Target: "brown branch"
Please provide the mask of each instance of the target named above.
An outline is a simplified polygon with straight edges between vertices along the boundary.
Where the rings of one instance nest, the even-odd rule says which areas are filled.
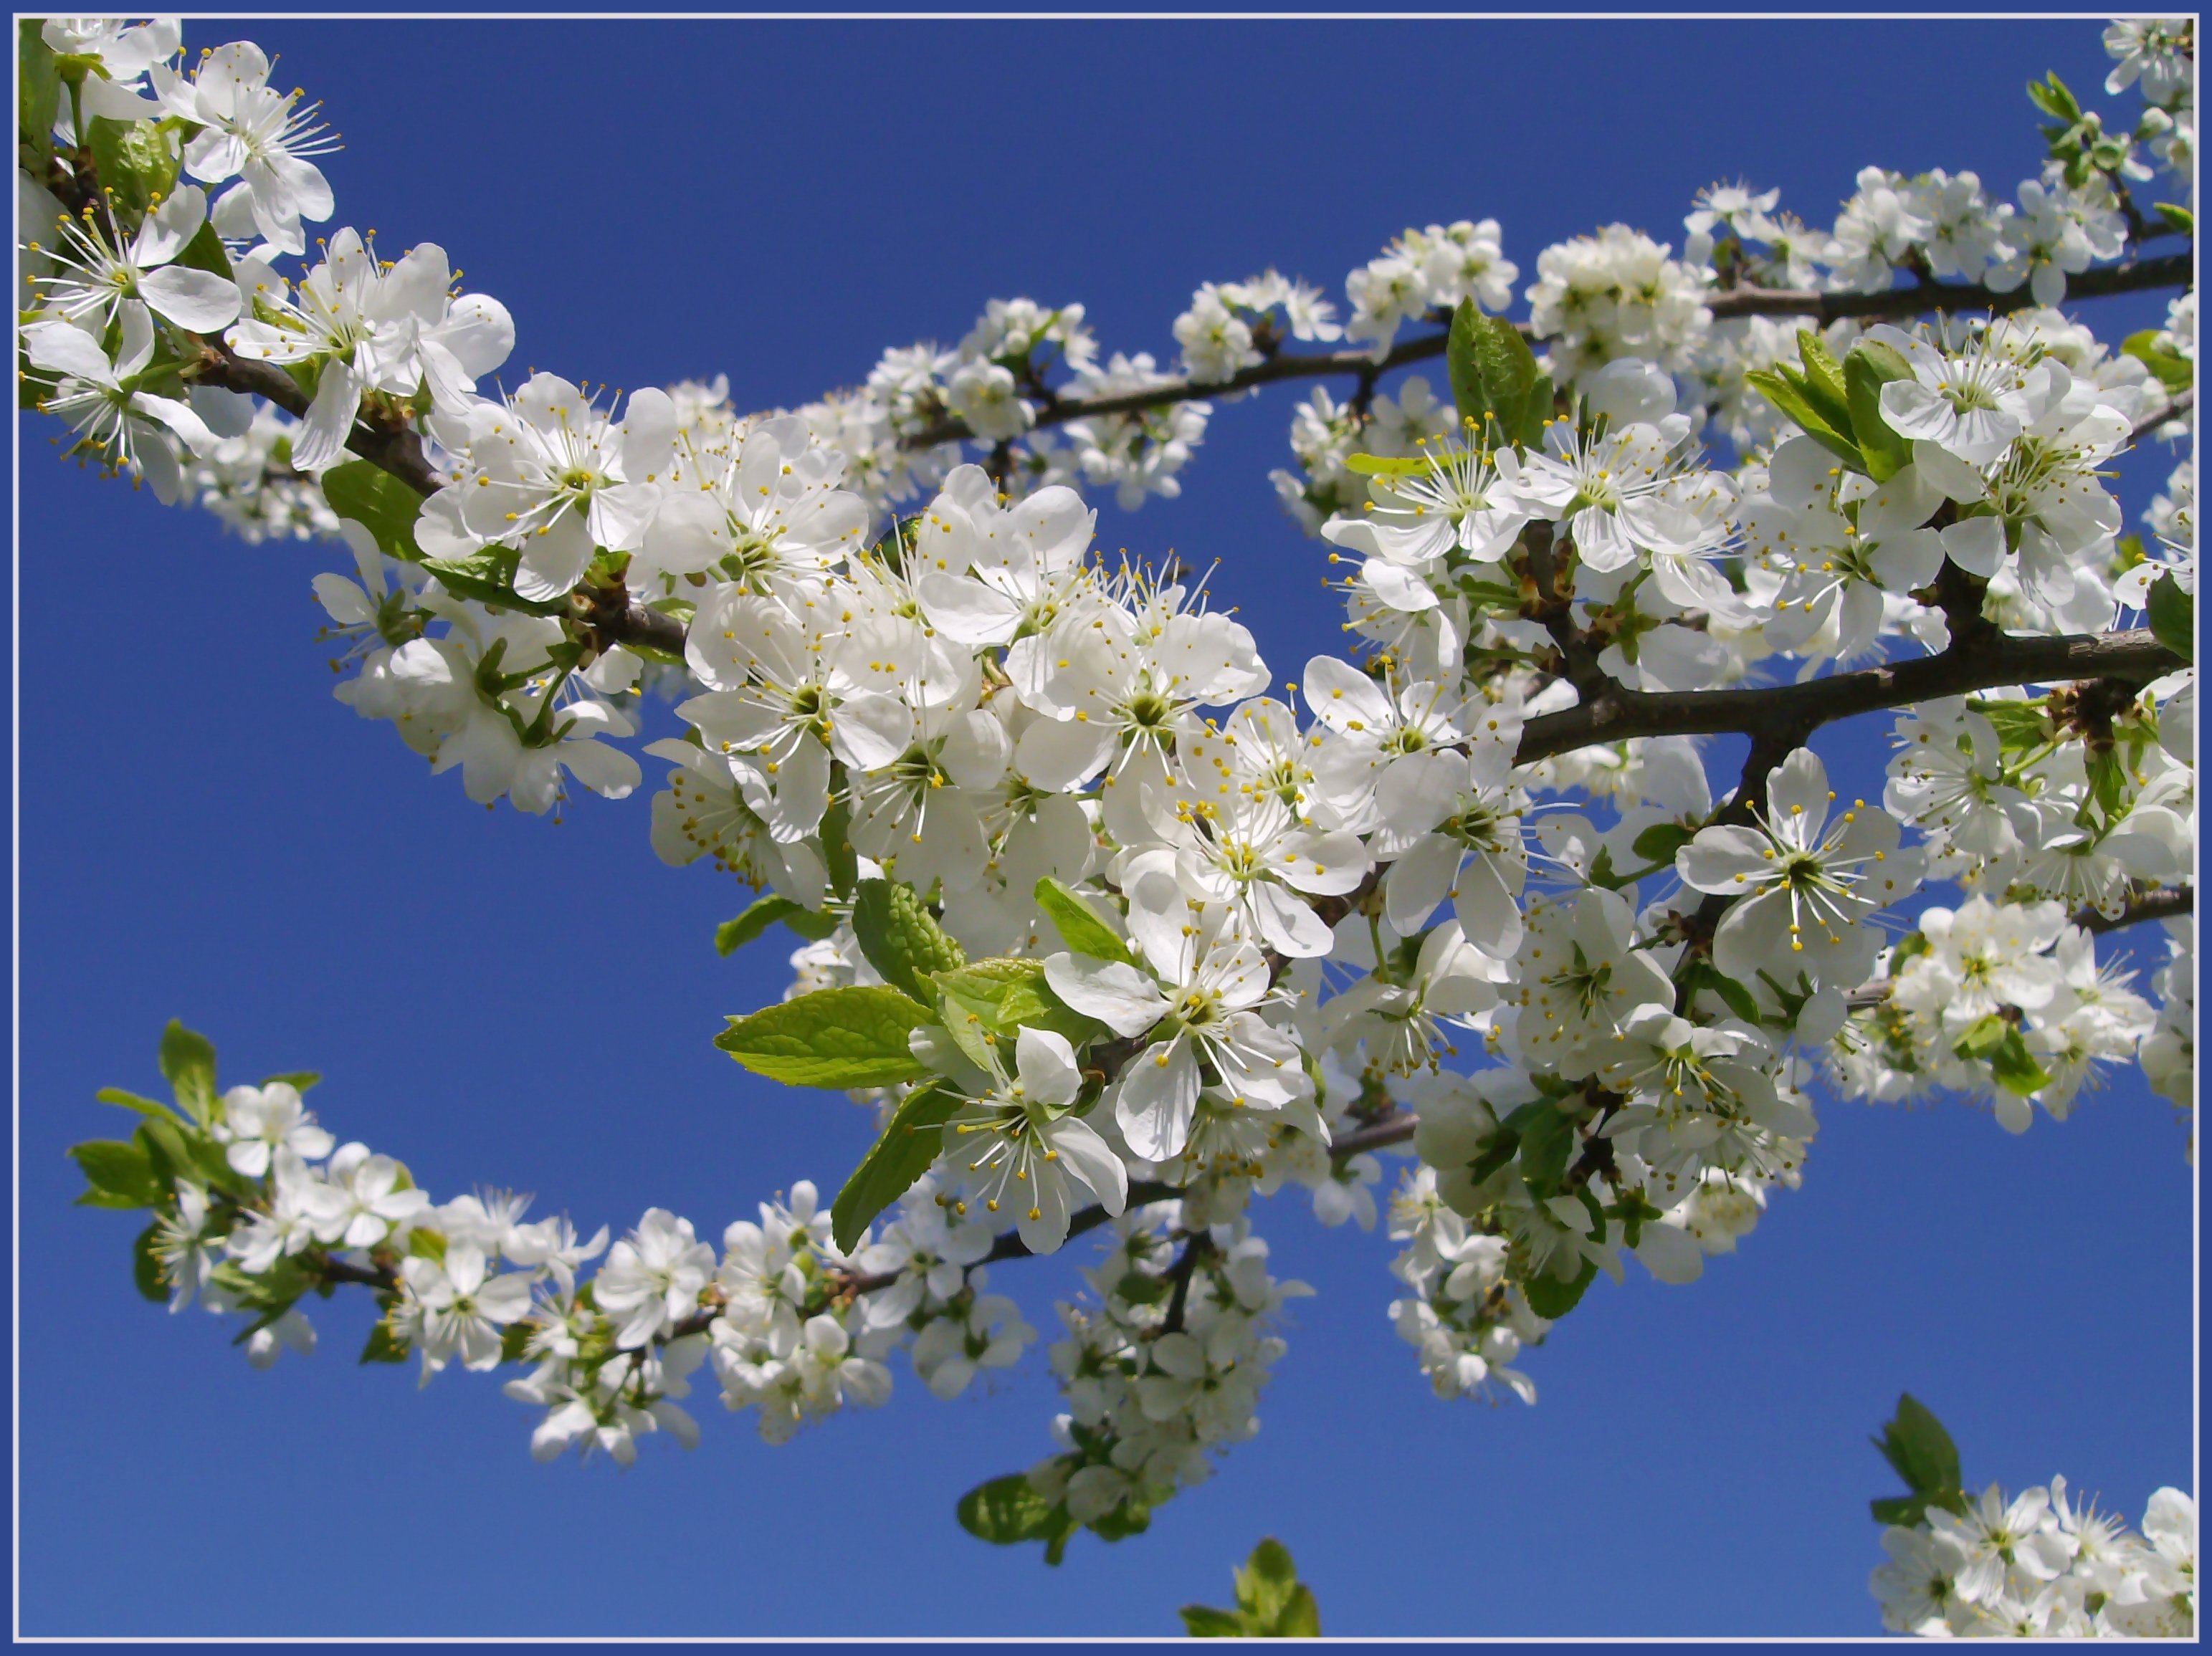
[[[2173,394],[2164,408],[2137,421],[2131,428],[2130,442],[2139,442],[2167,423],[2189,412],[2194,406],[2196,390],[2191,386]]]
[[[2091,906],[2083,907],[2070,917],[2072,924],[2094,934],[2106,933],[2149,921],[2164,919],[2193,913],[2193,885],[2187,884],[2150,891],[2129,898],[2119,915],[2107,916]]]
[[[1857,714],[2014,684],[2051,683],[2101,678],[2140,685],[2188,665],[2146,629],[2095,635],[2005,635],[1937,654],[1781,686],[1669,693],[1641,692],[1608,682],[1602,693],[1583,705],[1528,720],[1515,757],[1519,765],[1597,743],[1658,736],[1802,732]]]
[[[342,1259],[325,1258],[316,1267],[325,1280],[334,1283],[360,1284],[384,1291],[394,1291],[400,1286],[397,1272],[382,1266],[363,1267]]]
[[[1360,1154],[1412,1140],[1418,1124],[1416,1116],[1407,1112],[1401,1112],[1335,1140],[1328,1150],[1332,1162],[1340,1164]]]
[[[1170,1274],[1173,1287],[1162,1325],[1163,1333],[1180,1332],[1184,1324],[1190,1284],[1198,1265],[1213,1252],[1211,1236],[1206,1230],[1191,1233],[1182,1251],[1172,1267]]]
[[[271,361],[254,361],[240,356],[219,339],[205,339],[202,355],[187,365],[186,376],[191,382],[258,396],[297,417],[304,417],[313,400],[283,368]],[[425,497],[436,491],[444,482],[423,456],[419,438],[410,428],[387,427],[357,420],[345,444],[349,450],[403,482]]]
[[[1440,332],[1405,341],[1379,359],[1365,349],[1278,354],[1218,382],[1180,379],[1140,391],[1090,399],[1061,398],[1037,408],[1035,426],[1055,426],[1076,420],[1137,412],[1186,401],[1221,396],[1279,381],[1352,375],[1370,389],[1377,377],[1395,368],[1444,355],[1449,335]],[[1711,292],[1705,301],[1715,319],[1753,315],[1800,316],[1820,326],[1838,319],[1896,319],[1934,312],[2008,313],[2035,304],[2027,287],[2007,294],[1960,283],[1928,282],[1870,294],[1743,288]],[[2069,301],[2191,284],[2193,250],[2092,270],[2068,280]],[[918,450],[973,437],[965,422],[948,417],[902,440],[902,446]],[[1533,339],[1526,323],[1516,325]]]

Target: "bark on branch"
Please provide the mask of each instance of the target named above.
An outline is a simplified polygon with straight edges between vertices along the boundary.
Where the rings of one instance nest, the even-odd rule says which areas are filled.
[[[1641,692],[1613,683],[1586,704],[1528,720],[1515,758],[1521,765],[1586,746],[1644,737],[1741,733],[1795,737],[1793,748],[1822,725],[1858,714],[2009,685],[2108,679],[2137,686],[2187,666],[2145,628],[2098,635],[2005,635],[1930,656],[1780,686],[1671,693]]]

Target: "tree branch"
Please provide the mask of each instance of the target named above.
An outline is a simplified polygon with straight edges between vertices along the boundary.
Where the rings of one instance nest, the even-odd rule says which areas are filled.
[[[205,338],[202,355],[187,365],[186,375],[194,383],[258,396],[297,417],[304,417],[312,400],[279,365],[242,358],[218,338]],[[347,449],[403,482],[426,497],[442,485],[442,480],[423,456],[419,438],[410,428],[385,427],[358,419],[347,440]]]
[[[2106,933],[2153,920],[2160,920],[2193,913],[2194,885],[2188,884],[2148,891],[2129,899],[2120,914],[2108,917],[2094,907],[2083,907],[2070,917],[2072,924],[2094,934]]]
[[[2130,443],[2139,442],[2161,427],[2189,412],[2194,406],[2196,393],[2193,386],[2173,394],[2165,408],[2136,422],[2130,431]]]
[[[2187,666],[2145,628],[2098,635],[1995,635],[1991,640],[1962,648],[1957,644],[1939,654],[1780,686],[1671,693],[1645,693],[1609,682],[1601,695],[1581,706],[1528,720],[1515,759],[1519,765],[1590,745],[1647,737],[1746,732],[1802,732],[1856,714],[2009,685],[2106,678],[2137,686]]]
[[[1410,1141],[1418,1125],[1417,1119],[1411,1112],[1401,1112],[1336,1140],[1329,1149],[1332,1163],[1340,1164],[1358,1155]]]
[[[1219,382],[1184,378],[1139,391],[1091,399],[1060,398],[1038,407],[1034,424],[1041,428],[1072,421],[1134,412],[1231,393],[1279,381],[1352,375],[1370,389],[1379,376],[1401,366],[1443,355],[1449,335],[1440,332],[1404,341],[1379,359],[1364,349],[1275,355]],[[1715,320],[1750,315],[1801,316],[1818,326],[1839,319],[1894,319],[1935,312],[2008,313],[2035,303],[2027,287],[2006,294],[1961,283],[1930,282],[1869,294],[1744,288],[1710,292],[1705,300]],[[2091,270],[2068,279],[2068,299],[2078,300],[2191,284],[2194,250]],[[923,449],[973,436],[964,422],[948,417],[902,440],[906,449]]]

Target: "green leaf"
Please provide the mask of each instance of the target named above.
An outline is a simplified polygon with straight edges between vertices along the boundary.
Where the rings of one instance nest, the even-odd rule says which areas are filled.
[[[1736,1016],[1755,1026],[1761,1021],[1756,999],[1744,984],[1721,973],[1706,956],[1692,957],[1682,969],[1678,982],[1692,996],[1700,990],[1711,990]]]
[[[1114,1542],[1143,1532],[1149,1528],[1150,1509],[1131,1496],[1085,1526],[1103,1540]],[[1057,1562],[1048,1550],[1048,1562]]]
[[[327,502],[338,517],[362,524],[386,555],[413,563],[424,561],[414,531],[423,500],[412,488],[366,460],[356,459],[332,467],[323,474],[320,484]]]
[[[211,222],[204,221],[198,230],[171,263],[178,266],[201,270],[228,280],[234,279],[234,274],[222,239]]]
[[[42,39],[40,18],[32,17],[19,20],[18,82],[19,146],[30,151],[39,173],[52,154],[52,130],[58,112],[61,87],[54,65],[54,54]],[[26,225],[22,227],[27,237],[40,238],[51,232],[52,227]]]
[[[1070,950],[1104,961],[1134,965],[1136,961],[1125,943],[1079,895],[1049,876],[1036,882],[1033,897]]]
[[[1281,1638],[1318,1638],[1322,1635],[1317,1602],[1310,1587],[1301,1582],[1296,1586],[1273,1624],[1263,1635]]]
[[[1649,864],[1672,865],[1679,851],[1694,838],[1696,831],[1678,822],[1658,822],[1647,827],[1638,834],[1632,845],[1636,855]]]
[[[410,1349],[406,1342],[395,1337],[389,1323],[380,1319],[372,1326],[359,1359],[362,1364],[404,1362],[410,1355]]]
[[[215,1050],[204,1037],[186,1028],[173,1018],[165,1029],[159,1052],[159,1068],[172,1088],[181,1114],[204,1126],[212,1118],[215,1097]]]
[[[897,990],[884,986],[854,986],[819,991],[768,1008],[744,1018],[734,1018],[714,1043],[751,1071],[793,1085],[840,1089],[879,1086],[920,1079],[928,1073],[908,1048],[908,1032],[930,1020],[930,1010]]]
[[[1979,1018],[1954,1040],[1954,1050],[1955,1056],[1971,1060],[1983,1060],[1990,1057],[2014,1028],[2002,1016],[1990,1013]]]
[[[1910,1497],[1878,1500],[1870,1504],[1877,1522],[1908,1524],[1917,1523],[1926,1506],[1932,1504],[1954,1511],[1964,1511],[1960,1460],[1954,1443],[1936,1417],[1908,1393],[1901,1393],[1894,1417],[1884,1426],[1881,1436],[1870,1440],[1911,1491]]]
[[[948,1028],[955,1018],[972,1014],[992,1033],[1010,1037],[1024,1028],[1047,1029],[1063,1036],[1076,1048],[1105,1033],[1104,1026],[1069,1007],[1049,990],[1041,961],[996,956],[937,975],[933,980],[943,997]]]
[[[1597,1272],[1596,1261],[1586,1258],[1577,1276],[1571,1282],[1565,1282],[1547,1273],[1522,1283],[1523,1295],[1532,1312],[1547,1320],[1558,1320],[1577,1307]]]
[[[779,921],[801,937],[811,942],[830,935],[838,924],[835,916],[811,911],[784,896],[770,895],[758,898],[737,917],[717,926],[714,941],[718,954],[726,957],[764,933],[769,926]]]
[[[166,1185],[171,1185],[180,1176],[194,1179],[199,1165],[183,1127],[171,1116],[145,1118],[133,1134],[133,1141],[145,1150],[153,1175]]]
[[[1246,1565],[1234,1574],[1236,1597],[1246,1631],[1254,1637],[1319,1637],[1317,1606],[1309,1589],[1298,1581],[1292,1557],[1280,1542],[1269,1536],[1257,1544]]]
[[[1370,476],[1415,476],[1425,475],[1431,469],[1426,458],[1419,456],[1395,458],[1356,453],[1346,457],[1344,462],[1346,469],[1358,475]]]
[[[1850,437],[1824,417],[1802,390],[1775,373],[1753,369],[1744,375],[1745,382],[1757,390],[1784,415],[1811,437],[1840,458],[1849,468],[1864,474],[1867,470],[1866,462]]]
[[[859,1163],[832,1204],[833,1235],[839,1248],[848,1253],[855,1247],[862,1232],[928,1171],[942,1148],[942,1127],[963,1102],[958,1094],[940,1084],[912,1091],[900,1104],[880,1137]]]
[[[1465,299],[1455,310],[1447,343],[1448,367],[1455,405],[1463,421],[1473,422],[1475,441],[1511,440],[1523,433],[1538,373],[1534,355],[1516,326],[1502,318],[1485,317],[1471,299]]]
[[[1608,889],[1617,889],[1626,882],[1625,877],[1614,868],[1608,846],[1601,846],[1591,864],[1588,877],[1592,884]]]
[[[1547,1101],[1540,1101],[1514,1112],[1508,1120],[1519,1132],[1519,1156],[1523,1180],[1540,1200],[1556,1195],[1578,1140],[1573,1121]]]
[[[135,1208],[158,1206],[165,1200],[168,1192],[155,1172],[149,1152],[142,1143],[112,1141],[89,1141],[71,1146],[67,1153],[75,1159],[92,1189],[88,1193],[119,1198],[118,1202],[99,1202],[93,1205],[119,1205]]]
[[[295,1071],[292,1072],[281,1072],[264,1077],[259,1084],[264,1087],[278,1083],[289,1083],[303,1095],[319,1083],[321,1077],[320,1072],[310,1071]]]
[[[165,1302],[168,1297],[168,1292],[155,1245],[159,1235],[160,1227],[158,1222],[148,1226],[134,1240],[132,1254],[133,1282],[143,1297],[155,1302]]]
[[[1483,1149],[1468,1165],[1468,1174],[1470,1184],[1478,1186],[1514,1160],[1519,1150],[1520,1137],[1518,1130],[1509,1123],[1501,1123],[1498,1131],[1485,1141]]]
[[[1847,379],[1844,370],[1819,334],[1809,329],[1801,329],[1796,336],[1801,362],[1794,372],[1786,363],[1778,365],[1777,370],[1804,398],[1826,425],[1839,434],[1850,432],[1851,422]]]
[[[1534,449],[1541,447],[1546,425],[1554,413],[1555,389],[1550,374],[1539,374],[1529,390],[1523,411],[1522,426],[1517,433],[1510,434],[1526,448]]]
[[[850,841],[850,806],[846,798],[834,798],[821,823],[819,840],[832,889],[840,899],[852,899],[857,881],[857,855]]]
[[[2008,1027],[2004,1039],[1990,1056],[1992,1074],[1997,1083],[2007,1090],[2024,1097],[2031,1095],[2051,1083],[2051,1077],[2029,1052],[2019,1028]]]
[[[1023,1472],[994,1478],[966,1493],[956,1507],[958,1521],[969,1532],[994,1544],[1006,1545],[1031,1541],[1046,1543],[1048,1562],[1058,1563],[1058,1555],[1076,1526],[1062,1504],[1047,1502]]]
[[[169,1107],[120,1089],[109,1088],[100,1089],[94,1096],[98,1101],[129,1109],[143,1115],[176,1119]]]
[[[2150,628],[2158,640],[2185,661],[2193,662],[2194,640],[2193,594],[2182,590],[2171,573],[2162,575],[2149,586],[2147,601]]]
[[[2190,361],[2160,347],[2159,343],[2160,331],[2145,330],[2129,336],[2121,347],[2122,352],[2142,362],[2171,393],[2186,390],[2194,381],[2194,366]]]
[[[2192,211],[2177,203],[2161,202],[2154,204],[2153,209],[2172,228],[2185,235],[2194,236],[2194,215]]]
[[[152,120],[122,121],[96,116],[88,122],[90,145],[101,185],[111,192],[113,205],[136,224],[155,201],[167,198],[175,189],[181,155],[169,136]]]
[[[1190,1638],[1255,1636],[1238,1612],[1200,1604],[1189,1604],[1181,1607],[1178,1613]]]
[[[932,998],[926,981],[934,974],[953,970],[966,964],[965,950],[943,931],[910,884],[872,877],[857,883],[851,921],[864,955],[885,980],[924,1004]]]
[[[514,549],[494,546],[461,560],[420,559],[422,567],[456,596],[473,599],[494,607],[538,616],[558,616],[568,613],[566,601],[540,603],[522,598],[514,591],[513,582],[520,555]]]
[[[2077,101],[2060,77],[2054,72],[2048,72],[2044,82],[2027,82],[2027,96],[2039,111],[2055,118],[2070,124],[2080,121],[2081,112]]]
[[[1877,482],[1885,482],[1912,460],[1911,443],[1888,425],[1881,409],[1881,390],[1889,381],[1913,379],[1913,369],[1899,352],[1879,343],[1861,342],[1845,357],[1844,369],[1852,431],[1871,477]]]

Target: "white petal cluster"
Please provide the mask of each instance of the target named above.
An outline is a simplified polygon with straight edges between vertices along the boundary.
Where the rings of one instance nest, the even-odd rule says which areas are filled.
[[[1992,1484],[1955,1512],[1932,1507],[1917,1526],[1885,1527],[1881,1541],[1888,1558],[1869,1580],[1887,1630],[1924,1636],[2195,1638],[2197,1516],[2190,1494],[2162,1487],[2149,1496],[2139,1534],[2089,1500],[2073,1498],[2063,1477],[2010,1498]]]
[[[1414,1157],[1389,1204],[1397,1331],[1440,1397],[1535,1397],[1520,1362],[1601,1274],[1689,1283],[1803,1175],[1818,1071],[1845,1097],[1966,1096],[2019,1132],[2131,1060],[2179,1107],[2194,1102],[2194,672],[1990,686],[1904,707],[1881,798],[1839,798],[1802,720],[1759,720],[1830,674],[2148,624],[2195,591],[2194,464],[2182,460],[2147,517],[2152,550],[2124,536],[2113,470],[2139,434],[2192,432],[2193,296],[2118,354],[2057,310],[2070,278],[2138,247],[2137,143],[2185,172],[2193,148],[2193,24],[2116,23],[2111,90],[2138,86],[2148,111],[2124,140],[2084,117],[2008,206],[1968,173],[1864,171],[1832,231],[1813,231],[1746,183],[1700,191],[1681,252],[1620,223],[1543,250],[1527,296],[1540,367],[1501,322],[1519,275],[1492,219],[1410,229],[1346,280],[1344,309],[1277,272],[1200,287],[1172,326],[1178,364],[1099,348],[1080,306],[994,299],[957,344],[886,350],[860,385],[794,410],[738,414],[724,379],[610,393],[546,371],[497,382],[516,331],[428,241],[391,261],[343,227],[307,258],[304,225],[332,215],[316,107],[271,91],[259,48],[234,42],[182,73],[175,26],[55,19],[37,37],[88,66],[87,118],[185,124],[173,190],[69,218],[31,178],[21,349],[29,399],[72,428],[78,455],[216,512],[249,537],[342,537],[346,563],[314,579],[345,701],[490,807],[635,792],[644,695],[673,704],[647,832],[665,863],[712,863],[801,936],[789,1002],[837,990],[901,1020],[888,1050],[838,1075],[881,1119],[867,1229],[803,1180],[714,1238],[658,1207],[611,1246],[500,1192],[434,1203],[392,1157],[333,1140],[286,1077],[150,1113],[145,1148],[100,1146],[106,1204],[152,1207],[142,1286],[246,1316],[249,1358],[313,1348],[305,1293],[366,1284],[384,1311],[370,1356],[492,1371],[536,1414],[532,1451],[633,1459],[641,1435],[697,1436],[683,1402],[702,1375],[770,1441],[888,1394],[896,1350],[945,1398],[1014,1368],[1038,1333],[987,1271],[1100,1228],[1110,1240],[1049,1355],[1068,1402],[1030,1492],[1068,1521],[1115,1538],[1254,1432],[1285,1303],[1249,1204],[1296,1185],[1325,1225],[1375,1225],[1382,1149]],[[1212,416],[1287,346],[1343,339],[1359,391],[1301,401],[1279,496],[1327,545],[1346,644],[1279,688],[1253,635],[1193,568],[1099,559],[1085,488],[1170,499]],[[2193,1629],[2193,1514],[2160,1492],[2138,1542],[2051,1489],[1888,1534],[1884,1617],[1905,1630],[2127,1633]],[[1428,378],[1375,384],[1406,331],[1465,307],[1553,403],[1464,421]],[[1825,294],[1881,294],[1901,280],[2033,297],[2005,318],[1790,327]],[[1699,737],[1564,742],[1620,728],[1707,731],[1711,706],[1746,706],[1755,764],[1710,775]],[[1849,414],[1780,389],[1850,362]],[[2163,919],[2166,956],[2135,963],[2105,933]],[[296,413],[198,380],[228,359]],[[877,898],[902,905],[920,953],[885,943]],[[1902,914],[1925,879],[1958,894]],[[1765,316],[1742,294],[1802,289]]]

